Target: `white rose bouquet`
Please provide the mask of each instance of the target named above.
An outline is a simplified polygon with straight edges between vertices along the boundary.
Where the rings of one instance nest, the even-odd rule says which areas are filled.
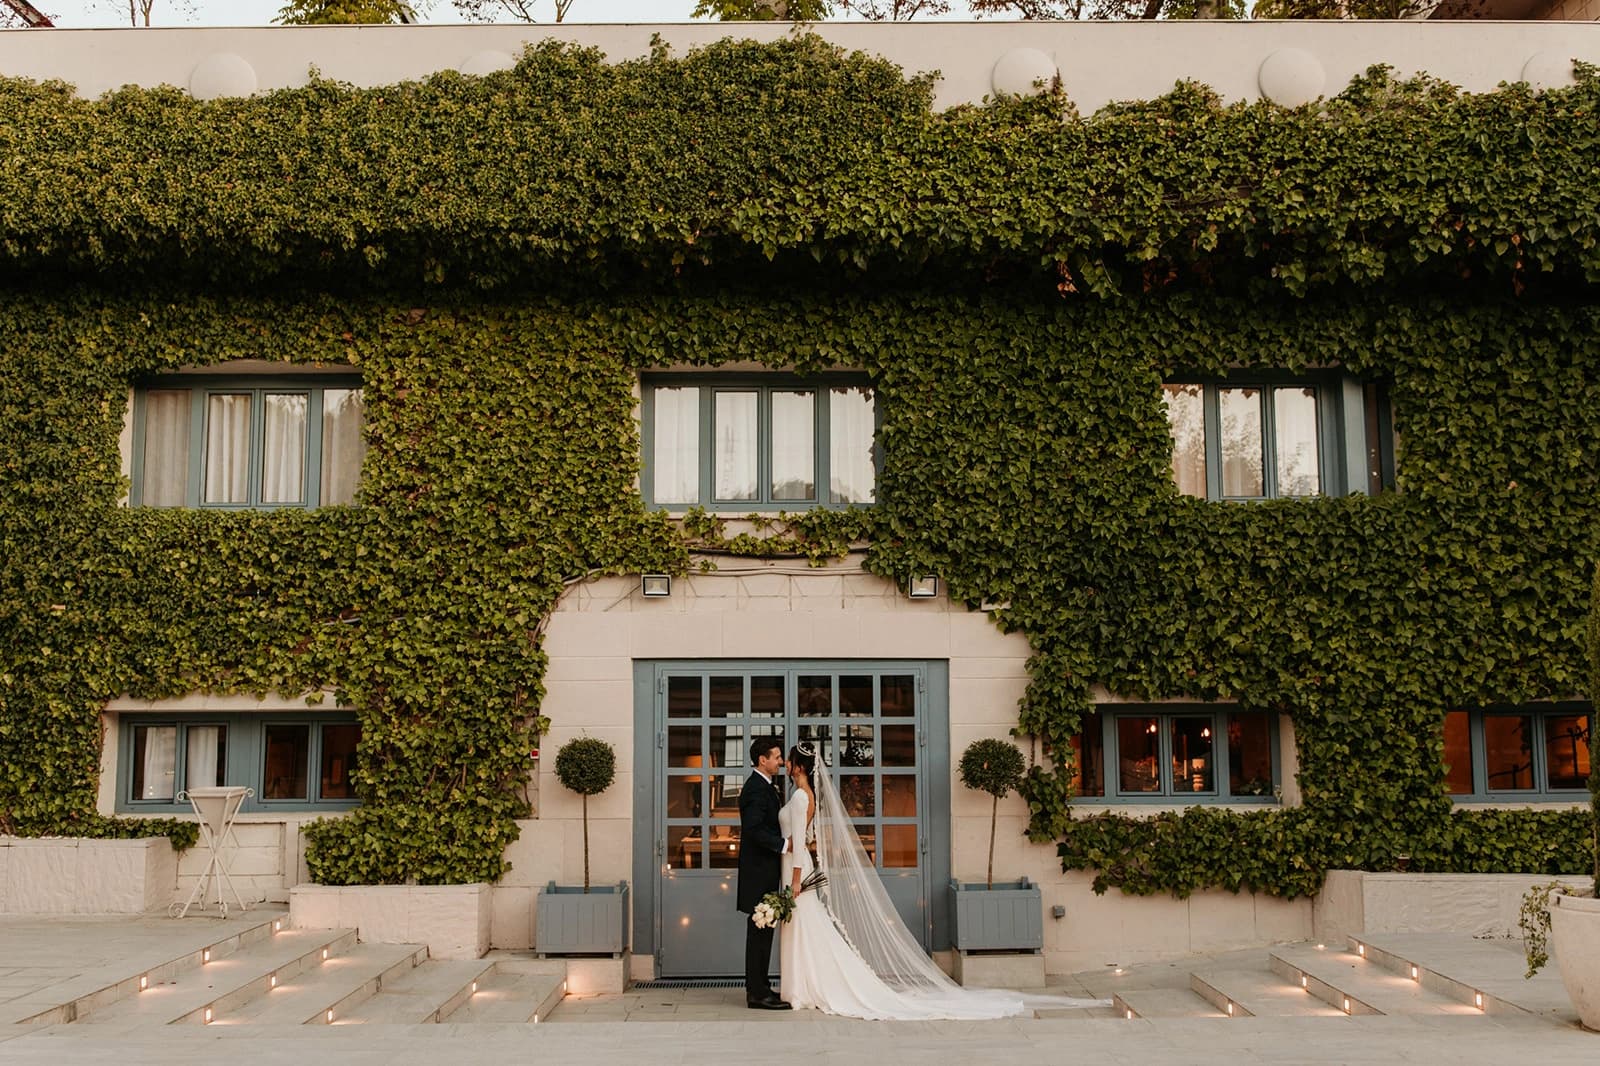
[[[787,921],[792,917],[795,905],[795,896],[785,887],[775,892],[767,893],[756,906],[752,915],[753,924],[759,928],[770,928]],[[827,877],[819,871],[814,871],[801,882],[801,890],[806,891],[818,888],[826,884]]]

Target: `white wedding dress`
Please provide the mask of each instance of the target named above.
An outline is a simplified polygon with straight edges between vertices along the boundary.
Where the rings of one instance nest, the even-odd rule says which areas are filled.
[[[781,997],[798,1009],[810,1008],[857,1019],[897,1021],[996,1019],[1025,1013],[1042,1006],[1054,1008],[1101,1006],[1105,1001],[1030,995],[1004,990],[962,988],[943,974],[913,940],[886,897],[874,871],[862,863],[865,857],[850,825],[848,843],[860,852],[841,856],[842,827],[817,827],[819,854],[828,883],[820,889],[804,891],[798,897],[792,917],[781,928]],[[784,857],[782,887],[791,887],[796,864],[802,879],[814,869],[806,842],[808,797],[797,787],[778,815],[781,832],[793,844]],[[836,801],[820,762],[818,768],[819,816],[826,799]],[[868,948],[865,958],[846,931],[852,927]],[[867,959],[877,958],[877,969]]]

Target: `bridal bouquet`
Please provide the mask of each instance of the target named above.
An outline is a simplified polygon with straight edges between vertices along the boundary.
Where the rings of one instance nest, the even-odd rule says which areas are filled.
[[[789,920],[793,913],[795,904],[795,897],[786,886],[778,891],[767,893],[755,907],[752,916],[753,924],[758,928],[770,928]],[[801,883],[801,891],[812,890],[826,884],[828,878],[818,870],[808,875]]]

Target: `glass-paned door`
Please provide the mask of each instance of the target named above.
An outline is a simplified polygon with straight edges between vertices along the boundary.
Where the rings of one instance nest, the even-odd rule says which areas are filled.
[[[828,664],[739,668],[662,664],[657,671],[654,699],[657,725],[656,924],[659,970],[664,977],[739,975],[743,968],[744,917],[734,910],[740,840],[739,797],[752,770],[748,750],[757,737],[775,737],[786,750],[797,741],[813,741],[826,763],[865,848],[913,936],[930,947],[933,929],[924,816],[929,801],[923,720],[927,679],[925,664]],[[781,774],[777,782],[787,797],[789,784]]]

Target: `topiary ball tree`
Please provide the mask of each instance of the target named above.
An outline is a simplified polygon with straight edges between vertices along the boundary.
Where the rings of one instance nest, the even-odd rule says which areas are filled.
[[[1020,787],[1025,771],[1024,756],[1015,746],[1003,740],[987,738],[975,741],[966,749],[959,763],[958,774],[963,785],[976,791],[988,793],[993,797],[987,879],[987,887],[993,888],[993,862],[998,802],[1010,792]]]
[[[555,771],[558,780],[566,788],[580,795],[583,803],[584,874],[584,892],[590,890],[590,866],[587,800],[589,796],[601,793],[614,782],[616,770],[615,753],[610,744],[593,737],[578,737],[568,742],[560,748],[556,756]]]

